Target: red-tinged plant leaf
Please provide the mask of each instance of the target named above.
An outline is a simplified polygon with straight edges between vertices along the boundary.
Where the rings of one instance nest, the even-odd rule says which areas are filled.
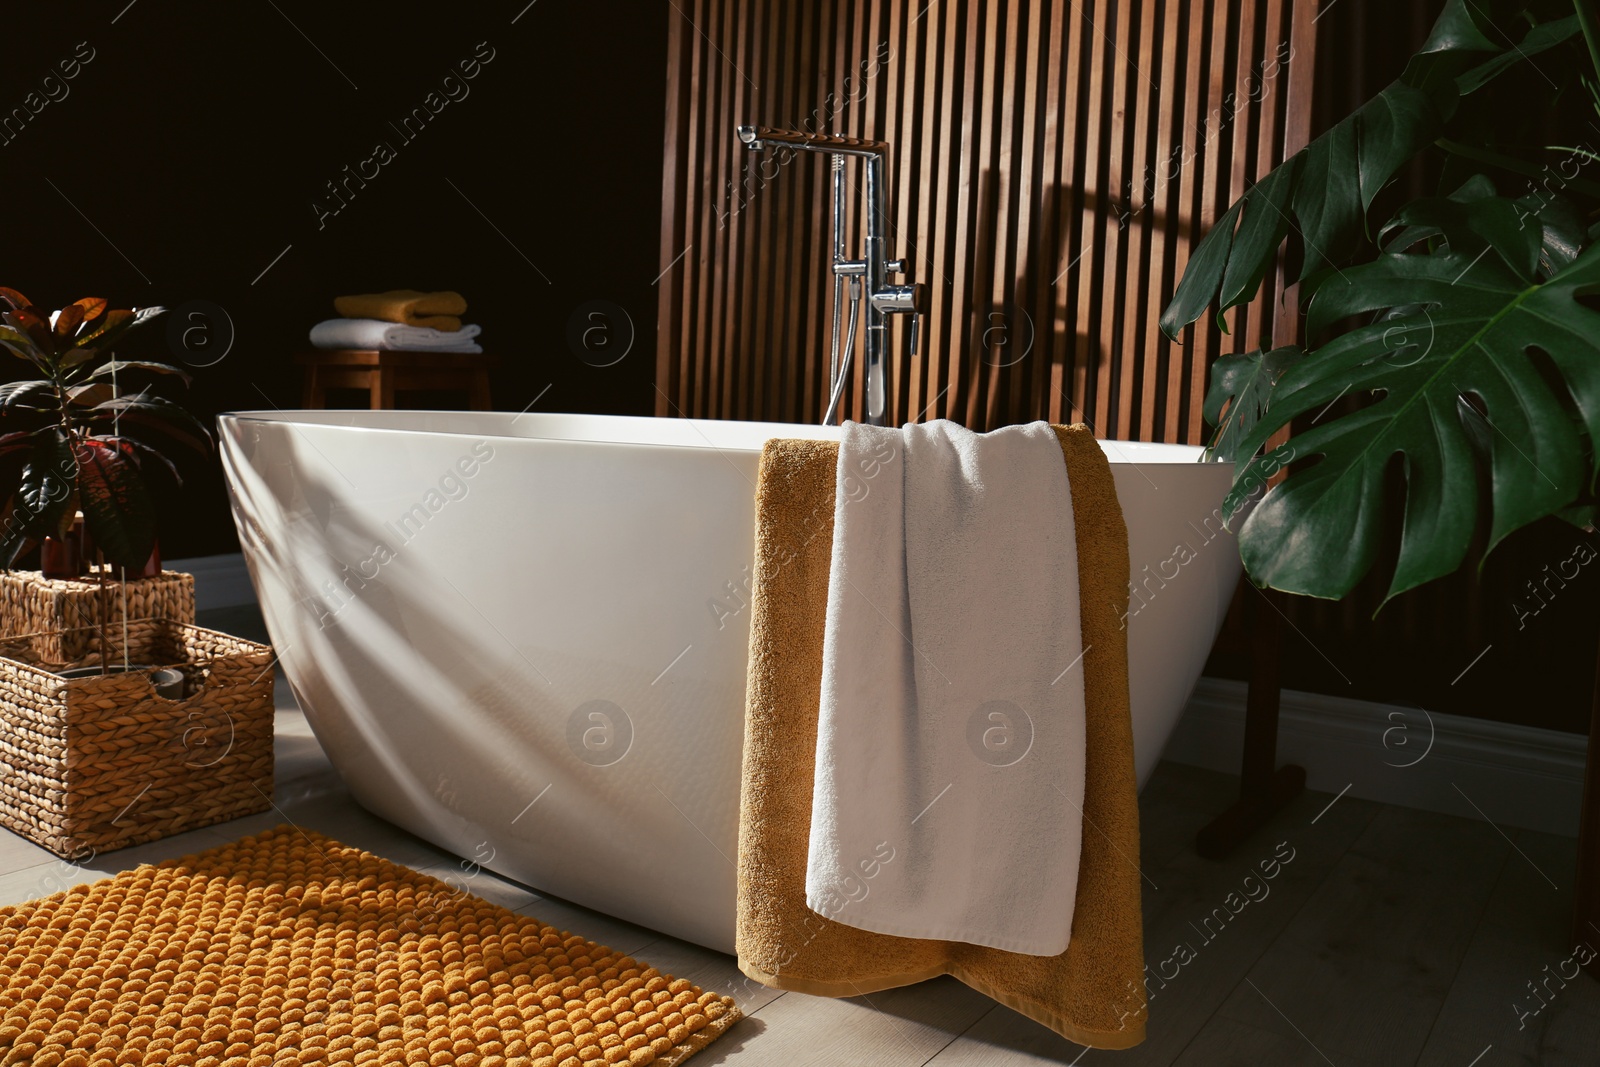
[[[104,413],[92,414],[87,423],[102,430],[119,432],[124,436],[138,440],[159,451],[174,445],[182,446],[201,456],[209,456],[212,451],[212,443],[209,436],[198,437],[165,420],[136,412],[122,414],[120,425],[114,424],[110,415]]]
[[[0,301],[4,302],[10,310],[18,310],[32,306],[32,302],[16,290],[0,286]]]
[[[166,308],[154,307],[129,311],[122,309],[109,311],[100,327],[79,337],[72,342],[59,364],[62,369],[74,367],[94,360],[109,352],[123,334],[146,323],[165,312]]]
[[[154,508],[131,450],[121,446],[117,439],[88,437],[77,442],[73,450],[77,460],[79,499],[89,533],[96,545],[111,561],[128,568],[140,568],[149,558],[155,544],[155,519]]]
[[[144,381],[147,374],[175,376],[181,379],[186,386],[192,382],[192,376],[182,368],[163,363],[134,360],[130,361],[112,360],[95,368],[84,377],[84,381],[111,381],[115,379],[122,385],[134,377]]]
[[[32,446],[33,431],[18,431],[0,434],[0,458]]]
[[[126,309],[116,309],[105,312],[105,319],[96,330],[77,339],[76,346],[82,347],[115,331],[119,332],[130,324],[134,317],[134,312]]]
[[[33,343],[29,337],[24,333],[8,326],[0,326],[0,344],[14,354],[21,358],[32,360]]]
[[[48,357],[53,356],[56,350],[54,335],[49,323],[30,308],[24,308],[4,313],[4,321],[19,331],[26,334],[40,353]]]
[[[144,393],[107,400],[92,409],[90,420],[100,424],[119,419],[121,424],[154,429],[174,440],[194,448],[204,454],[210,454],[212,442],[208,430],[184,408],[160,396]]]
[[[69,518],[68,507],[77,475],[76,464],[65,432],[57,425],[31,434],[30,452],[21,474],[16,504],[5,529],[0,532],[0,558],[8,567],[27,537],[54,534],[60,529],[64,518]]]
[[[132,456],[143,471],[147,464],[159,463],[178,485],[182,485],[183,479],[175,463],[160,452],[146,444],[133,438],[121,437],[102,437],[101,440],[114,443],[119,449]],[[0,439],[0,458],[4,455],[3,439]]]
[[[93,407],[113,397],[114,393],[111,384],[103,382],[92,382],[71,387],[67,389],[68,398],[72,404],[85,407]]]
[[[0,564],[8,568],[13,564],[31,539],[18,513],[18,499],[14,494],[0,511]]]
[[[83,298],[74,302],[75,305],[83,309],[82,322],[87,323],[93,321],[106,311],[108,303],[105,299],[96,297]]]
[[[0,384],[0,415],[10,415],[20,411],[47,412],[54,414],[59,412],[58,395],[50,381],[26,380]]]
[[[57,394],[49,382],[27,381],[10,383],[0,387],[0,430],[28,434],[50,427],[59,427],[61,420]]]
[[[70,337],[83,321],[84,309],[76,304],[72,304],[59,310],[55,313],[52,326],[55,337],[62,338]]]

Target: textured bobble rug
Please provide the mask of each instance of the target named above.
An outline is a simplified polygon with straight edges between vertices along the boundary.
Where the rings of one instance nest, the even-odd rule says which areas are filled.
[[[51,1067],[132,1064],[249,1067],[347,1063],[557,1067],[603,1064],[678,1065],[708,1044],[741,1017],[734,1002],[600,946],[462,892],[429,877],[314,833],[282,826],[261,835],[155,866],[148,865],[0,912],[0,1063]]]

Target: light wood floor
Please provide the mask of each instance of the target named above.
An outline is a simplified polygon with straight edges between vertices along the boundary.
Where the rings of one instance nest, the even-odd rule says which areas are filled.
[[[1563,985],[1555,975],[1573,952],[1567,929],[1575,854],[1573,839],[1493,827],[1464,804],[1459,818],[1319,794],[1304,795],[1228,862],[1201,861],[1192,850],[1193,832],[1230,801],[1237,784],[1229,776],[1163,763],[1141,797],[1146,957],[1152,974],[1176,975],[1162,984],[1154,979],[1146,1044],[1122,1053],[1084,1050],[949,978],[845,1001],[768,990],[741,976],[732,958],[596,913],[480,871],[468,884],[478,895],[646,960],[649,964],[735,997],[748,1017],[693,1062],[699,1065],[881,1065],[887,1067],[1018,1067],[1043,1064],[1316,1067],[1475,1067],[1595,1065],[1600,1062],[1600,983],[1583,975]],[[276,804],[280,809],[71,865],[0,829],[0,905],[27,900],[134,866],[197,851],[288,820],[421,870],[461,877],[456,858],[365,812],[351,800],[283,685],[278,686]],[[1244,881],[1281,843],[1294,854],[1271,881]],[[1208,917],[1235,891],[1257,897],[1224,924]],[[235,612],[201,622],[248,635],[260,623]]]

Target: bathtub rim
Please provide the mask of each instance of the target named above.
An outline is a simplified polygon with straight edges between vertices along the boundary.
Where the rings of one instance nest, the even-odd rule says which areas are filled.
[[[452,410],[430,411],[352,409],[256,409],[220,412],[218,425],[257,423],[322,427],[366,434],[389,434],[484,438],[509,441],[541,441],[570,444],[689,449],[759,454],[765,441],[777,437],[836,442],[842,433],[839,427],[751,420],[723,420],[591,413],[470,411]],[[1204,460],[1204,445],[1098,439],[1112,465],[1163,467],[1188,466],[1232,469],[1228,464]],[[479,419],[506,424],[477,431],[445,427],[372,424],[396,418],[401,422],[413,419]],[[598,433],[601,426],[632,427],[646,437],[659,435],[664,423],[692,426],[700,439],[684,433],[679,440],[653,440]],[[502,432],[525,418],[533,428],[556,423],[544,432]],[[766,432],[760,439],[716,442],[705,428],[722,437]],[[557,427],[563,422],[580,429],[562,432]],[[580,428],[590,424],[595,429],[585,434]]]

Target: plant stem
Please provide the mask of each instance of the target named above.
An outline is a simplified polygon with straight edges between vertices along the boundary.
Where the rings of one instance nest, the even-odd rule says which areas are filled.
[[[1436,146],[1450,153],[1490,165],[1537,180],[1549,177],[1553,174],[1548,167],[1539,167],[1525,161],[1480,146],[1468,144],[1446,138],[1439,138],[1434,142]],[[1562,175],[1559,179],[1562,186],[1595,197],[1600,197],[1600,184],[1578,179],[1567,179]]]
[[[1588,48],[1592,63],[1595,68],[1596,77],[1600,79],[1600,21],[1597,17],[1593,0],[1573,0],[1573,5]]]

